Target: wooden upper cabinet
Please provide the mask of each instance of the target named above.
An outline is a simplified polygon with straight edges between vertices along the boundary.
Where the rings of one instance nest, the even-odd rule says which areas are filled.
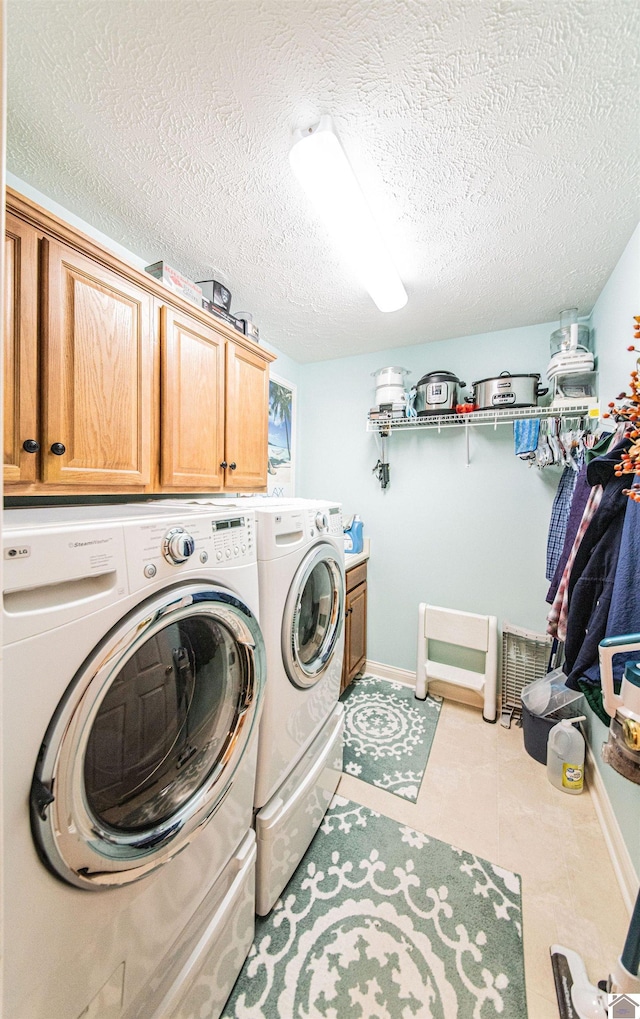
[[[4,481],[14,483],[30,483],[36,481],[39,464],[39,452],[30,452],[24,448],[24,443],[40,443],[37,403],[38,395],[38,235],[37,230],[7,213],[6,224],[4,270],[4,320],[3,325],[4,349]]]
[[[151,474],[152,388],[153,381],[152,330],[153,297],[146,291],[88,257],[56,241],[45,239],[43,243],[43,363],[42,480],[50,484],[63,485],[131,487],[149,484]]]
[[[160,480],[162,487],[183,487],[193,491],[222,489],[224,481],[224,470],[221,465],[224,459],[225,340],[218,332],[170,306],[163,305],[160,310],[161,342],[161,457]]]
[[[258,354],[240,345],[227,340],[226,349],[226,382],[225,459],[228,465],[225,475],[225,488],[235,491],[255,491],[266,489],[268,452],[267,444],[269,379],[268,362]]]
[[[171,491],[261,491],[267,487],[268,366],[275,356],[154,280],[23,196],[8,188],[4,272],[4,475],[8,494],[53,495]]]

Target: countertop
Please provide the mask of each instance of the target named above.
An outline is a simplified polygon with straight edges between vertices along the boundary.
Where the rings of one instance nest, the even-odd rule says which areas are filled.
[[[370,539],[366,537],[363,540],[363,548],[362,552],[356,554],[350,553],[345,553],[345,572],[367,561],[370,555]]]

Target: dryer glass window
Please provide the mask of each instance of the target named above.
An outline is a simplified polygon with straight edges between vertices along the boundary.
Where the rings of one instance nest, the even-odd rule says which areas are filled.
[[[343,572],[330,547],[322,545],[312,551],[301,564],[292,583],[283,618],[283,639],[282,643],[284,663],[289,677],[294,684],[303,688],[313,686],[328,667],[336,650],[338,638],[341,632],[344,603],[344,589]]]
[[[314,567],[307,580],[301,594],[297,625],[297,647],[299,660],[303,666],[310,666],[322,651],[326,641],[328,629],[331,623],[334,598],[334,585],[326,562],[321,562]]]
[[[167,820],[196,792],[222,758],[235,729],[244,683],[243,660],[233,633],[212,616],[193,615],[167,625],[148,639],[125,663],[103,699],[89,737],[84,762],[85,791],[91,812],[106,827],[123,832],[139,832]]]

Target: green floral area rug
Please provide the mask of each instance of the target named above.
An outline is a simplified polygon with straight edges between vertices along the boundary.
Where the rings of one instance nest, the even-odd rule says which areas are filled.
[[[257,920],[255,940],[223,1014],[223,1019],[415,1019],[527,1019],[522,941],[520,877],[336,795],[316,837],[270,916]]]
[[[345,709],[344,754],[343,771],[360,779],[412,802],[416,802],[432,744],[441,707],[442,699],[429,696],[423,701],[416,699],[412,688],[400,683],[368,676],[354,680],[341,699]]]

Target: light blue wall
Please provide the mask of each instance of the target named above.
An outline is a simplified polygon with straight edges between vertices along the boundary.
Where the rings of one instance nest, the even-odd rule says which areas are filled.
[[[549,359],[549,336],[556,322],[301,366],[299,493],[306,496],[319,495],[341,501],[346,514],[359,512],[372,543],[368,595],[368,658],[407,670],[415,670],[418,604],[421,600],[474,612],[497,614],[500,621],[545,632],[545,547],[551,505],[560,469],[532,470],[514,455],[512,425],[475,427],[471,434],[471,465],[467,469],[464,429],[393,434],[388,442],[391,484],[384,492],[371,471],[380,453],[378,437],[366,431],[366,417],[375,395],[371,373],[387,364],[410,368],[413,383],[429,370],[451,370],[468,383],[508,370],[513,373],[544,372]]]
[[[635,366],[637,355],[626,350],[633,341],[633,316],[640,313],[640,228],[639,224],[594,307],[591,320],[595,335],[600,381],[601,402],[605,404],[623,391],[628,391],[629,373]],[[601,761],[601,747],[607,736],[607,728],[588,709],[588,737],[596,762],[637,873],[640,879],[640,786],[632,784]]]
[[[630,371],[636,367],[635,362],[638,355],[627,350],[628,346],[634,343],[633,334],[633,317],[640,314],[640,223],[632,236],[611,276],[600,295],[592,311],[591,322],[594,334],[598,361],[601,401],[603,405],[614,399],[623,391],[628,391]]]

